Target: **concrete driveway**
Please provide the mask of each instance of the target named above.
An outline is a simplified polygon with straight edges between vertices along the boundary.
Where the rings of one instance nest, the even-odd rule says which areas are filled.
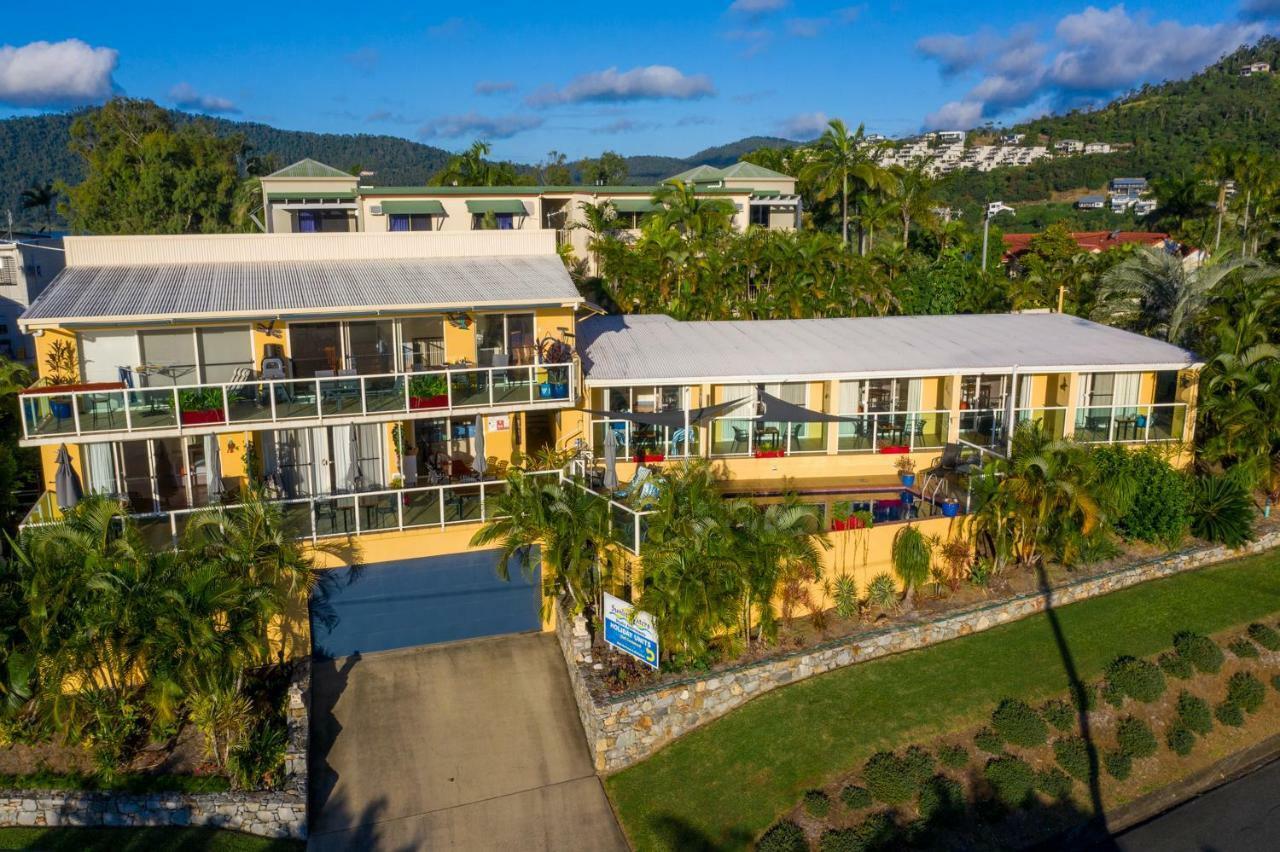
[[[552,635],[517,635],[316,662],[313,673],[310,849],[447,850],[623,850],[627,847],[590,760],[564,664]]]

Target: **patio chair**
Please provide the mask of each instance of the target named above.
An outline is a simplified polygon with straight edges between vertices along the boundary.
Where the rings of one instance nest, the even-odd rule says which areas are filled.
[[[91,427],[96,430],[99,426],[100,419],[105,418],[108,426],[113,426],[114,412],[116,408],[116,398],[109,394],[91,394],[87,397],[88,407],[88,412],[91,416]]]
[[[744,448],[748,445],[749,437],[746,429],[738,426],[731,426],[734,437],[730,453],[737,453],[740,447]]]
[[[614,492],[614,498],[624,500],[636,495],[643,496],[644,487],[653,472],[647,467],[639,464],[630,481],[621,489]]]

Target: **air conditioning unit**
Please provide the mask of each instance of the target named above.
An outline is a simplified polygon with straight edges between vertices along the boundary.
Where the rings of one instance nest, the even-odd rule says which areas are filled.
[[[382,205],[378,204],[373,204],[375,205],[371,205],[369,209],[370,215],[377,216],[383,215]]]

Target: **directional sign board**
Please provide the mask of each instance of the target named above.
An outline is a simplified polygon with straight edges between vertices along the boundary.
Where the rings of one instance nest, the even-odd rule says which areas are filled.
[[[605,593],[604,598],[604,636],[606,643],[656,669],[659,667],[659,641],[654,619],[649,613],[636,610],[632,604]]]

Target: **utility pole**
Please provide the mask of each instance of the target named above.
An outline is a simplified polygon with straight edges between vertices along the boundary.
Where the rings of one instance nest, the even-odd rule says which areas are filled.
[[[981,265],[982,271],[986,271],[990,221],[997,215],[1003,212],[1007,212],[1016,215],[1016,211],[1012,208],[999,201],[988,203],[984,214],[983,227],[982,261]]]

